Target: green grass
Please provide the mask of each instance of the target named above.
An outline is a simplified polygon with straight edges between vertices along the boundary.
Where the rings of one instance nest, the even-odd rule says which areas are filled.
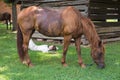
[[[7,31],[5,26],[4,25],[0,25],[0,80],[120,80],[120,42],[116,42],[108,44],[105,45],[106,52],[105,56],[106,68],[101,70],[102,69],[98,69],[95,64],[91,66],[88,66],[84,69],[83,69],[78,65],[77,60],[78,62],[76,51],[74,45],[71,45],[69,48],[67,56],[67,61],[68,67],[62,67],[61,63],[62,51],[62,45],[60,44],[54,44],[56,45],[60,48],[59,49],[56,54],[43,53],[41,52],[29,51],[29,53],[31,60],[35,66],[31,68],[29,68],[21,63],[18,56],[16,46],[16,34],[11,32],[12,31]],[[90,55],[90,49],[88,48],[83,48],[82,46],[82,55],[83,59],[86,64],[90,64],[93,63],[93,62]],[[39,44],[50,44],[48,43],[39,42],[41,43],[36,42]]]

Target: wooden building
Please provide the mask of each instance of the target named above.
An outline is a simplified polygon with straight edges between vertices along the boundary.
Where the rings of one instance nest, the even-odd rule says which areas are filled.
[[[79,10],[84,16],[88,16],[94,23],[96,26],[97,32],[98,32],[100,37],[104,39],[108,39],[113,38],[116,40],[119,40],[120,34],[120,0],[12,0],[13,2],[13,6],[14,8],[16,4],[21,4],[21,9],[26,8],[26,7],[34,5],[44,7],[48,7],[57,8],[69,6],[73,6]],[[13,15],[17,15],[15,13],[15,11]]]

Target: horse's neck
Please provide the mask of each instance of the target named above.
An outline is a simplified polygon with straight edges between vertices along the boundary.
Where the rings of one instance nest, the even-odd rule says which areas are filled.
[[[83,23],[83,32],[88,40],[92,47],[97,47],[98,43],[100,39],[97,33],[93,23],[89,20],[86,20],[88,21],[84,21],[87,23]]]

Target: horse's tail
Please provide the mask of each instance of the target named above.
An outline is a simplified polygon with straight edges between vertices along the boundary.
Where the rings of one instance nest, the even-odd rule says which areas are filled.
[[[17,31],[17,49],[19,56],[22,62],[23,58],[24,51],[23,48],[23,36],[19,26],[18,24]]]

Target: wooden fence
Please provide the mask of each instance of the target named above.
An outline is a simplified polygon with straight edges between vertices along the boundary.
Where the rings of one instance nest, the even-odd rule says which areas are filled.
[[[110,39],[115,40],[115,37],[117,41],[118,40],[120,36],[120,0],[90,0],[89,4],[89,8],[88,11],[89,9],[88,15],[93,22],[95,23],[97,31],[98,32],[100,37],[104,39]]]
[[[88,11],[89,15],[89,16],[92,20],[93,22],[94,20],[96,25],[98,25],[102,26],[100,25],[105,26],[112,26],[110,25],[115,26],[119,26],[120,24],[120,0],[90,0],[89,7],[89,13]]]
[[[21,0],[22,2],[21,1],[22,7],[23,8],[34,5],[44,7],[48,7],[57,8],[69,6],[73,6],[79,10],[79,12],[80,10],[82,14],[86,16],[88,15],[88,8],[89,0]]]

